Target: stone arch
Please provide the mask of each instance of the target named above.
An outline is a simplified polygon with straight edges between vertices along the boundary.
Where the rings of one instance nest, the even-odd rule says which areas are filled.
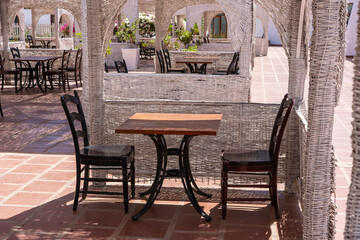
[[[210,33],[211,24],[210,24],[213,18],[217,15],[221,13],[223,13],[223,11],[207,11],[206,14],[205,18],[204,16],[204,25],[205,23],[206,21],[207,23],[206,27],[205,24],[204,26],[204,30],[205,34],[207,31]]]

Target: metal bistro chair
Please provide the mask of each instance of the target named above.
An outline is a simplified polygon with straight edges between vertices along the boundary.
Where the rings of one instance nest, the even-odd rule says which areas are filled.
[[[280,218],[278,203],[277,188],[277,169],[280,146],[287,121],[294,103],[292,99],[289,99],[286,93],[281,103],[275,120],[268,150],[235,149],[224,150],[221,156],[222,163],[221,180],[221,192],[222,214],[223,220],[226,217],[227,201],[265,201],[270,200],[275,209],[276,218]],[[270,198],[228,198],[227,195],[229,186],[231,188],[269,188]],[[269,180],[268,184],[255,184],[251,185],[239,184],[228,184],[228,173],[233,174],[259,175],[264,176],[268,176]]]
[[[161,51],[157,50],[156,49],[156,54],[158,58],[160,67],[161,73],[165,73],[165,64],[163,56]]]
[[[20,76],[20,71],[15,69],[4,69],[4,65],[5,59],[2,58],[1,53],[0,56],[0,76],[2,81],[1,85],[1,89],[2,91],[4,87],[5,75],[14,75],[15,87],[15,92],[17,92],[21,90],[22,88],[22,84]],[[20,89],[18,89],[18,81],[20,81],[20,86],[19,84]]]
[[[20,79],[22,79],[22,73],[26,72],[25,73],[25,80],[23,84],[28,86],[27,87],[27,88],[35,85],[34,81],[35,71],[37,70],[36,68],[31,66],[30,62],[26,62],[20,61],[22,62],[15,62],[15,66],[16,70],[20,71]],[[10,50],[12,55],[14,59],[19,58],[21,58],[20,52],[18,47],[14,48],[15,47],[11,47]],[[23,86],[19,87],[22,88]],[[28,83],[27,81],[28,79]]]
[[[171,73],[179,72],[184,73],[186,72],[186,69],[184,68],[172,68],[171,63],[170,54],[168,50],[169,49],[163,49],[162,52],[163,50],[163,55],[165,59],[166,68],[166,72]]]
[[[70,80],[74,80],[77,88],[78,86],[78,80],[80,84],[80,86],[82,86],[81,71],[82,54],[83,55],[82,49],[78,49],[76,55],[75,61],[75,65],[70,67],[68,66],[65,70],[69,73],[73,73],[74,75],[74,77],[73,78],[69,78],[69,76],[67,76],[68,81]],[[70,57],[69,58],[70,60]]]
[[[73,210],[76,211],[78,203],[79,194],[82,193],[82,199],[85,199],[88,194],[119,195],[123,195],[125,212],[128,213],[128,182],[131,177],[131,196],[135,197],[135,168],[134,164],[135,160],[135,151],[133,146],[125,145],[89,145],[89,138],[85,118],[79,97],[76,91],[74,91],[74,96],[67,94],[61,96],[61,102],[68,120],[73,138],[75,148],[76,160],[76,187]],[[107,191],[89,190],[88,186],[89,182],[122,182],[123,192],[113,192]],[[90,177],[90,171],[113,170],[122,170],[122,179],[115,179]],[[76,105],[76,109],[74,112],[70,112],[68,106],[70,104]],[[79,138],[83,138],[83,148],[81,148]],[[80,184],[83,180],[83,187],[80,191]],[[75,106],[71,106],[71,109],[75,109]]]
[[[128,73],[128,71],[126,63],[124,59],[122,60],[124,61],[116,61],[114,62],[115,64],[116,69],[118,73]]]
[[[58,76],[58,82],[59,88],[60,88],[62,84],[64,92],[66,91],[65,85],[67,81],[68,89],[70,90],[69,80],[68,77],[68,73],[66,70],[68,67],[69,60],[70,58],[71,50],[64,50],[63,53],[63,55],[61,59],[61,67],[58,69],[52,69],[52,67],[51,67],[44,72],[44,78],[48,77],[50,82],[51,88],[52,90],[53,88],[53,86],[54,76]],[[45,90],[46,88],[46,79],[45,81]],[[53,63],[52,61],[52,63],[51,66]]]
[[[234,75],[238,74],[238,70],[239,70],[238,66],[239,56],[239,52],[235,52],[233,56],[232,60],[229,66],[226,70],[219,70],[216,72],[212,74],[215,75],[227,75],[234,74]]]
[[[30,46],[30,48],[43,48],[43,46],[39,45],[35,45],[33,39],[31,35],[27,35],[26,37],[28,42]]]

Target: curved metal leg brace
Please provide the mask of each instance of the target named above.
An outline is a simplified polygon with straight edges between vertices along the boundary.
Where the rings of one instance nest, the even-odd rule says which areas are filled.
[[[157,150],[157,166],[156,175],[153,183],[151,188],[147,191],[145,193],[149,192],[150,190],[150,195],[144,207],[136,214],[131,219],[136,220],[141,216],[151,207],[160,191],[165,176],[166,170],[166,164],[167,160],[166,151],[166,143],[164,138],[163,135],[149,135],[150,139],[151,138],[155,145]]]
[[[190,178],[191,174],[189,162],[189,144],[191,140],[194,136],[184,136],[182,141],[181,143],[180,150],[179,163],[182,174],[182,180],[185,190],[186,194],[187,194],[190,201],[195,209],[200,215],[204,217],[206,221],[210,221],[211,220],[211,216],[207,215],[199,205],[194,195],[193,188],[192,190],[191,180]]]

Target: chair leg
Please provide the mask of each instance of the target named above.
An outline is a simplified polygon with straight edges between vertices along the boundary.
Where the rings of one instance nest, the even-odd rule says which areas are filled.
[[[225,219],[226,217],[227,205],[227,201],[228,183],[228,168],[229,162],[227,161],[223,161],[221,175],[221,194],[222,212],[222,218]]]
[[[128,213],[129,208],[128,206],[129,202],[128,197],[128,186],[127,169],[127,163],[125,160],[122,167],[123,183],[123,189],[124,203],[125,213]]]
[[[89,180],[88,182],[89,174],[89,166],[86,166],[84,175],[84,179],[83,188],[82,199],[86,199],[87,195]]]
[[[76,87],[77,89],[78,87],[78,83],[77,74],[75,70],[74,75]]]
[[[131,171],[130,169],[131,173],[131,197],[134,198],[135,196],[135,162],[134,164],[135,160],[135,158],[131,164]]]
[[[2,83],[1,90],[3,90],[4,86],[4,76],[6,75],[2,74],[1,73]]]
[[[3,113],[1,104],[1,100],[0,103],[0,111],[1,117],[3,117]]]
[[[76,185],[74,201],[73,207],[73,211],[76,211],[77,210],[79,194],[80,190],[80,182],[81,174],[80,167],[77,167],[76,180]]]
[[[272,180],[271,183],[273,191],[272,201],[275,209],[275,214],[277,219],[280,219],[281,217],[279,211],[278,199],[277,188],[277,175],[276,173],[274,174],[273,172],[272,176]]]

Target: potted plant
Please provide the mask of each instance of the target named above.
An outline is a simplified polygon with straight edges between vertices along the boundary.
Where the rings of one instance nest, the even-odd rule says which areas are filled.
[[[121,24],[119,31],[115,32],[119,42],[129,42],[129,48],[123,48],[121,49],[123,58],[126,62],[128,70],[136,70],[137,68],[140,56],[140,50],[137,46],[136,41],[136,33],[139,29],[139,26],[137,18],[133,23],[130,24],[126,23]]]

